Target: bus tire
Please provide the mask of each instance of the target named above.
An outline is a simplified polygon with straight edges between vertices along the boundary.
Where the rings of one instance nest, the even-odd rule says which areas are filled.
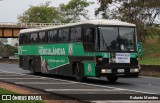
[[[34,62],[32,60],[29,64],[29,69],[31,74],[35,74],[34,66]]]
[[[113,83],[117,81],[118,77],[116,76],[107,76],[108,81],[111,83]]]
[[[133,76],[136,77],[138,78],[139,76],[139,74],[136,74],[136,75]]]
[[[75,79],[80,82],[84,81],[85,78],[83,76],[82,71],[80,67],[80,63],[77,62],[75,66],[75,74],[74,72],[75,76]]]

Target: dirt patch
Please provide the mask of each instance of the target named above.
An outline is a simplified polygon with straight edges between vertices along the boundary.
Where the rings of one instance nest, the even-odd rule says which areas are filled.
[[[155,77],[160,77],[160,65],[141,65],[141,75]]]
[[[19,64],[19,60],[17,59],[0,59],[1,64],[2,63],[15,64]]]
[[[30,95],[35,94],[47,94],[44,92],[40,91],[28,88],[15,85],[7,83],[1,82],[0,83],[0,88],[6,89],[7,90],[20,94],[32,94]],[[63,100],[44,100],[45,103],[80,103],[78,101],[74,100],[65,100],[61,99]],[[47,98],[46,96],[45,98]]]
[[[159,43],[160,42],[158,38],[149,38],[144,41],[147,43],[153,43],[151,44]]]
[[[150,57],[155,58],[160,58],[160,54],[150,54]]]

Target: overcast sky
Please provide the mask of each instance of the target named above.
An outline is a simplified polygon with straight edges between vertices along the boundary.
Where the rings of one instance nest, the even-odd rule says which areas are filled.
[[[2,0],[4,1],[0,1],[0,22],[16,22],[18,21],[17,18],[19,14],[21,14],[30,7],[30,5],[36,6],[37,5],[42,4],[40,3],[45,3],[47,1],[52,1],[52,4],[51,5],[55,7],[59,7],[57,6],[61,3],[66,3],[70,0]],[[95,19],[94,13],[95,9],[96,8],[98,7],[97,0],[88,0],[86,1],[91,1],[96,3],[94,4],[93,5],[88,7],[87,10],[89,10],[89,15],[90,17],[88,18],[93,19]]]

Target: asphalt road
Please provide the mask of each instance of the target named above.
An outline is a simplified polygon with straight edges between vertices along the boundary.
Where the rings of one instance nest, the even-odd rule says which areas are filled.
[[[117,82],[113,84],[109,83],[105,77],[97,78],[99,79],[95,78],[89,78],[86,82],[85,80],[84,84],[93,85],[95,85],[103,88],[104,87],[112,88],[116,90],[117,88],[117,90],[121,90],[134,91],[142,93],[149,93],[160,94],[160,78],[149,77],[145,77],[141,76],[138,78],[119,78]],[[18,65],[14,64],[8,64],[0,63],[0,71],[5,71],[17,73],[30,74],[29,71],[23,70],[18,67]],[[75,82],[74,78],[68,77],[57,77],[57,76],[54,78],[61,79],[68,81]],[[52,78],[52,76],[51,75],[47,76],[49,75],[43,75],[42,77]]]

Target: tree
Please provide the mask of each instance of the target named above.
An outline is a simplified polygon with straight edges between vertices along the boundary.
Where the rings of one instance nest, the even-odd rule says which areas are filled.
[[[85,0],[70,0],[68,4],[64,5],[66,4],[60,4],[60,10],[64,18],[63,21],[66,22],[75,22],[77,21],[82,17],[86,18],[84,19],[89,19],[88,16],[89,18],[88,14],[87,16],[88,10],[86,10],[86,6],[87,7],[92,4],[94,3],[92,2],[88,2]]]
[[[95,11],[96,15],[100,13],[101,11],[103,18],[107,18],[118,19],[125,21],[133,22],[137,24],[142,24],[153,25],[153,24],[155,20],[160,14],[160,0],[98,0],[100,3],[100,7]]]
[[[7,57],[12,56],[15,54],[13,53],[18,53],[18,48],[7,44],[2,47],[1,45],[0,48],[1,56],[7,58],[5,57],[9,58]]]
[[[60,4],[59,7],[56,8],[51,6],[50,5],[51,2],[47,2],[44,4],[38,5],[40,6],[29,6],[31,7],[22,14],[18,17],[18,18],[20,22],[31,23],[58,23],[56,22],[61,23],[59,22],[64,23],[75,22],[77,20],[81,18],[79,17],[83,17],[87,19],[88,19],[89,16],[87,15],[88,11],[85,8],[89,6],[91,4],[93,4],[93,2],[88,2],[85,0],[70,0],[68,4]]]
[[[0,45],[4,45],[4,44],[8,43],[8,40],[5,38],[0,38]]]
[[[8,41],[6,38],[0,38],[0,57],[3,53],[4,49],[4,45],[9,42]]]
[[[147,28],[154,26],[155,20],[157,20],[160,15],[160,0],[98,0],[99,4],[100,2],[100,6],[95,12],[96,16],[97,15],[101,14],[103,18],[112,19],[117,19],[128,22],[136,24],[138,28],[139,39],[143,39],[141,38],[147,36],[148,33],[152,31],[151,30]],[[159,35],[160,30],[155,34]]]
[[[31,23],[52,23],[56,21],[54,20],[58,20],[62,17],[59,17],[57,8],[53,7],[50,6],[50,3],[52,2],[47,2],[44,4],[42,4],[38,6],[30,6],[30,8],[23,13],[23,14],[18,17],[18,18],[20,22]]]

